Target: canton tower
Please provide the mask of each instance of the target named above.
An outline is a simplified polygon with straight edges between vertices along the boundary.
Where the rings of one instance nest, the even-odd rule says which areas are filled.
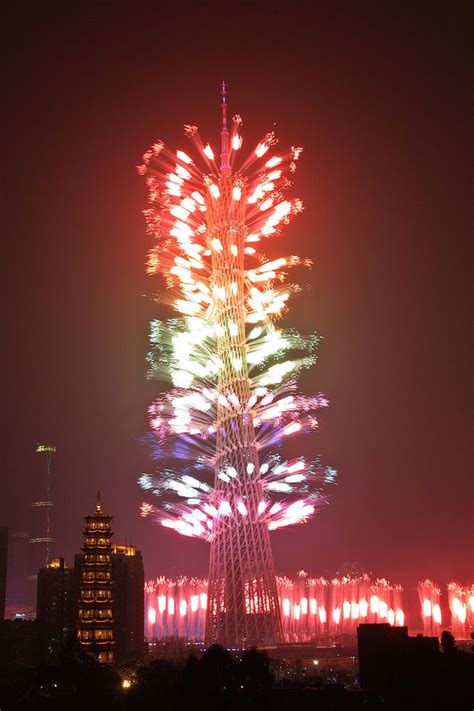
[[[251,395],[247,358],[246,315],[246,276],[244,267],[246,186],[244,181],[233,179],[230,161],[225,88],[223,86],[220,176],[216,184],[221,197],[217,202],[208,192],[206,199],[208,231],[222,244],[222,250],[213,250],[211,260],[212,269],[211,290],[222,295],[217,304],[215,321],[218,326],[216,339],[217,355],[222,364],[217,377],[216,456],[214,486],[218,500],[225,501],[231,511],[236,510],[241,516],[220,517],[211,541],[206,629],[206,641],[239,645],[282,642],[282,627],[268,527],[260,518],[258,508],[263,498],[263,488],[259,475],[259,459],[253,420],[250,413],[239,404],[249,402]],[[220,472],[229,469],[235,474],[228,483],[219,476]],[[229,399],[239,403],[238,407],[230,408],[223,404]],[[240,191],[240,200],[234,200],[233,191]]]
[[[146,177],[150,206],[144,211],[148,232],[157,240],[148,257],[148,273],[164,276],[169,291],[155,300],[172,306],[178,317],[151,323],[150,377],[171,381],[171,389],[159,395],[149,408],[150,442],[158,468],[155,474],[142,474],[138,482],[145,491],[164,499],[159,507],[143,501],[141,512],[183,535],[210,541],[210,557],[206,628],[206,642],[239,647],[274,644],[284,640],[269,531],[306,521],[325,501],[324,487],[334,479],[334,470],[322,467],[318,459],[299,457],[285,461],[280,452],[286,438],[318,428],[315,410],[328,404],[323,395],[309,396],[298,393],[296,379],[300,370],[313,364],[318,337],[280,327],[289,297],[300,289],[286,280],[289,267],[311,262],[292,256],[269,260],[261,249],[267,239],[279,236],[284,225],[303,208],[300,199],[284,199],[302,149],[295,147],[270,157],[267,151],[278,143],[274,133],[268,133],[246,160],[238,162],[243,141],[241,116],[234,116],[231,130],[228,126],[226,90],[222,84],[220,160],[216,160],[212,145],[203,143],[195,126],[184,126],[205,166],[204,171],[184,150],[171,151],[159,140],[145,153],[138,172]]]

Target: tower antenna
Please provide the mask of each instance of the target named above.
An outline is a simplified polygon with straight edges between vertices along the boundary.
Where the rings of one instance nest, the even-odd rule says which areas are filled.
[[[221,90],[221,94],[222,102],[221,100],[222,119],[221,142],[221,172],[229,173],[231,169],[230,163],[229,144],[229,134],[227,126],[227,99],[226,101],[227,94],[225,81],[222,81]]]

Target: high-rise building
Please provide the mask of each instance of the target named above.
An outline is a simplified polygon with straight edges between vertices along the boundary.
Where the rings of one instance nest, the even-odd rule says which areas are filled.
[[[0,620],[3,620],[5,615],[5,608],[6,591],[7,571],[8,549],[8,528],[3,525],[0,529]]]
[[[29,547],[27,531],[17,531],[10,534],[9,538],[8,551],[7,579],[6,600],[6,617],[10,619],[22,617],[25,618],[33,618],[32,607],[28,605],[28,588],[31,587],[31,583],[28,579]]]
[[[76,555],[75,566],[78,579],[77,638],[82,650],[92,654],[101,662],[113,662],[115,645],[114,636],[114,609],[112,572],[111,517],[103,512],[99,493],[95,511],[91,514],[85,517],[84,545],[81,554]]]
[[[28,598],[27,603],[34,607],[36,599],[36,584],[38,572],[41,568],[47,566],[52,556],[54,540],[52,533],[52,513],[54,504],[52,498],[52,468],[53,458],[56,452],[56,447],[51,444],[38,443],[35,450],[37,459],[36,465],[37,473],[33,483],[33,499],[31,506],[29,528],[29,556],[28,577],[29,585],[27,593]]]
[[[112,574],[113,582],[115,659],[140,658],[144,651],[144,571],[141,553],[135,546],[112,543]]]
[[[45,624],[48,631],[50,654],[59,651],[75,630],[76,616],[76,591],[74,569],[66,567],[63,558],[51,560],[49,564],[38,572],[37,601],[37,620]]]

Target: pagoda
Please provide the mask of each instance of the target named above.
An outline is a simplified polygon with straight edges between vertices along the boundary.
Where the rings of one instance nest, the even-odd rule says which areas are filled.
[[[77,631],[77,638],[82,650],[93,655],[101,662],[112,662],[114,658],[114,609],[112,583],[111,538],[112,534],[111,525],[112,517],[103,512],[99,492],[95,512],[85,517],[86,524],[82,553],[76,559],[79,575],[79,589]]]

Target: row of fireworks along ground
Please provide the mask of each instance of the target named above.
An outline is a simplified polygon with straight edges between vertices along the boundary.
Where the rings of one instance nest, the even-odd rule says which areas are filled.
[[[403,603],[401,586],[392,584],[385,579],[371,580],[369,576],[335,578],[330,581],[323,578],[311,578],[301,571],[296,578],[277,577],[277,583],[285,641],[290,642],[303,642],[319,636],[330,635],[350,635],[355,633],[358,624],[362,622],[387,622],[391,625],[402,626],[407,623]],[[177,636],[196,641],[204,640],[207,603],[207,579],[183,577],[170,578],[161,577],[146,583],[146,634],[149,639]],[[428,579],[418,584],[418,590],[424,634],[439,637],[442,626],[450,626],[453,633],[459,639],[468,638],[474,628],[474,585],[462,586],[453,582],[448,585],[449,611],[441,609],[441,589]],[[247,612],[251,613],[253,606],[251,600],[246,600]]]

